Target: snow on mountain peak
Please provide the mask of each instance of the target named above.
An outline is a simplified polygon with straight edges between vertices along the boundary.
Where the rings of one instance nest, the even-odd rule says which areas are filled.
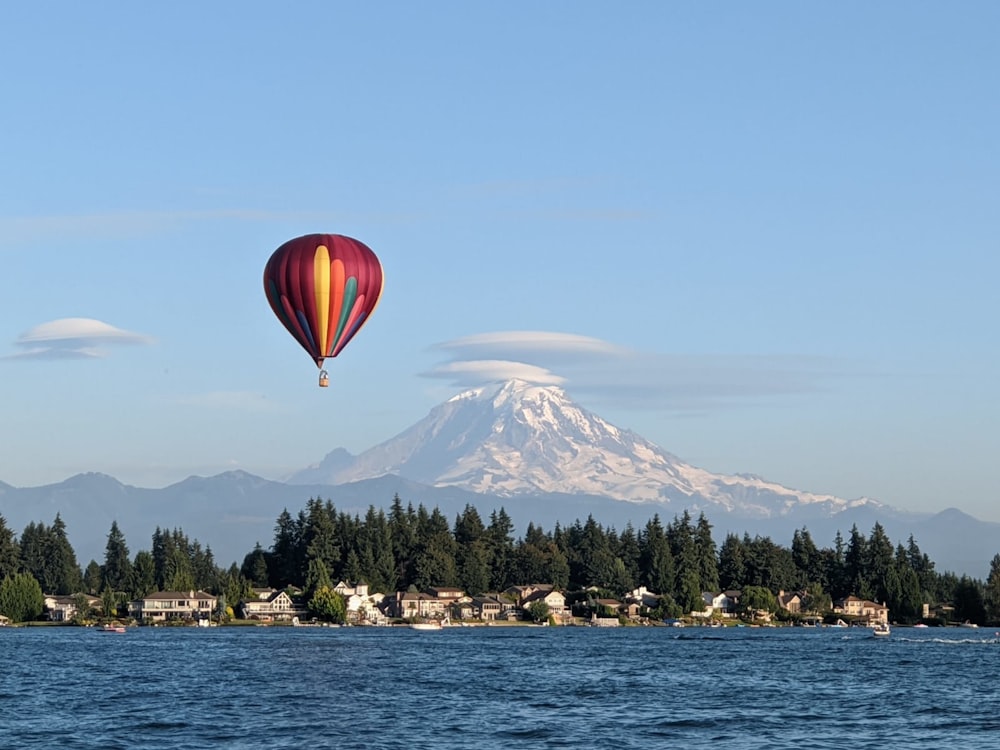
[[[616,427],[573,402],[561,387],[516,379],[465,391],[433,408],[428,416],[393,438],[354,457],[342,453],[291,476],[291,482],[339,484],[394,474],[419,483],[440,487],[451,486],[498,496],[556,493],[597,495],[633,502],[679,503],[747,512],[763,516],[784,512],[795,505],[822,504],[833,512],[848,507],[848,501],[830,496],[798,492],[753,476],[722,476],[688,465],[634,433]]]

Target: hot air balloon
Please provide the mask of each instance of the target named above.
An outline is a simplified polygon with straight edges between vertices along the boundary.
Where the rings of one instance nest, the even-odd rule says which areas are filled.
[[[372,250],[358,240],[341,235],[313,234],[293,239],[283,244],[272,254],[264,270],[264,289],[272,310],[284,326],[313,359],[320,370],[319,386],[328,387],[328,372],[323,368],[324,359],[337,356],[368,319],[378,303],[383,287],[383,272],[380,262]]]

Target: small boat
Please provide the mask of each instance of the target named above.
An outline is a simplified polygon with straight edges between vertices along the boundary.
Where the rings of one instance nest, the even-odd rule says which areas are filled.
[[[104,625],[98,626],[97,630],[98,632],[121,633],[126,633],[126,627],[122,625],[118,624],[106,624]]]
[[[877,623],[872,630],[874,636],[886,636],[890,635],[890,629],[888,623]]]
[[[970,622],[971,621],[967,620],[963,623],[962,623],[960,627],[967,628],[977,629],[978,628],[978,624]]]
[[[439,622],[419,622],[417,623],[411,623],[410,628],[415,630],[426,631],[442,630],[442,624]]]

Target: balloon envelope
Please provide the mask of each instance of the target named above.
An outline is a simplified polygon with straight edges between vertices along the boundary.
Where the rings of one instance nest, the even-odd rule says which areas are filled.
[[[280,246],[271,256],[264,270],[264,289],[272,310],[285,327],[321,368],[325,358],[336,357],[367,320],[378,303],[383,287],[383,274],[381,264],[372,250],[359,241],[342,235],[312,234],[293,239]]]

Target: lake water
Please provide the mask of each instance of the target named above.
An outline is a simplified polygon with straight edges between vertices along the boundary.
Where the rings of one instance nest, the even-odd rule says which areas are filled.
[[[0,628],[0,748],[158,748],[360,748],[412,750],[416,748],[702,748],[737,747],[798,748],[997,747],[1000,742],[1000,641],[993,630],[898,629],[882,640],[861,629],[554,628],[486,627],[420,632],[402,628],[142,628],[115,635],[77,628]]]

